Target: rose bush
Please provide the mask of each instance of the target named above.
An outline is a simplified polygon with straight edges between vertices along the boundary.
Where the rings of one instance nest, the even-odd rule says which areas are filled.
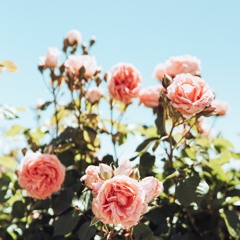
[[[122,63],[116,65],[109,71],[103,74],[97,64],[95,56],[89,54],[96,41],[95,36],[86,44],[82,44],[82,34],[76,30],[71,30],[63,40],[63,55],[56,48],[50,48],[46,56],[40,62],[38,68],[44,79],[49,79],[47,86],[51,94],[48,100],[39,102],[33,110],[37,117],[36,128],[21,125],[18,121],[18,109],[0,104],[0,116],[4,121],[15,118],[15,123],[6,131],[4,139],[12,139],[14,143],[21,141],[21,146],[12,144],[7,155],[3,150],[0,160],[0,239],[9,240],[72,240],[109,239],[116,240],[209,239],[238,239],[240,234],[239,188],[240,174],[232,165],[240,156],[235,150],[233,145],[220,134],[211,129],[218,118],[227,114],[227,106],[216,101],[215,95],[200,75],[200,60],[189,55],[174,57],[157,67],[156,76],[162,83],[141,89],[142,80],[140,72],[131,64]],[[138,103],[142,103],[153,113],[151,121],[143,125],[136,122],[142,113]],[[135,105],[137,120],[131,124],[124,120],[125,112],[133,110]],[[5,68],[11,72],[17,67],[9,61],[1,61],[0,69]],[[131,155],[130,160],[120,161],[119,146]],[[130,149],[134,142],[136,146],[135,151]],[[205,124],[207,120],[212,120],[212,125]],[[107,154],[103,154],[103,149],[107,149]],[[49,115],[48,121],[44,120]]]

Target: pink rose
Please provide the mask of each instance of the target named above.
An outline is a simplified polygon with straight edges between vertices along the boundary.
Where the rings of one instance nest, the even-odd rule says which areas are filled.
[[[99,102],[103,94],[103,92],[101,88],[99,87],[94,87],[89,89],[88,89],[86,93],[86,99],[91,103],[95,103]]]
[[[53,192],[59,191],[64,180],[65,176],[65,168],[58,159],[55,155],[35,153],[35,154],[28,156],[24,157],[22,160],[18,170],[18,179],[19,185],[27,191],[29,195],[35,198],[40,199],[45,199],[50,196],[51,196]]]
[[[98,195],[93,199],[92,206],[92,210],[96,217],[100,219],[103,223],[108,224],[112,224],[116,225],[121,224],[124,229],[128,229],[135,225],[137,225],[141,217],[141,215],[145,213],[147,209],[147,204],[145,200],[145,193],[142,186],[138,181],[126,176],[116,176],[106,181],[105,181],[99,190]]]
[[[218,100],[214,100],[212,103],[212,107],[215,107],[215,109],[214,113],[218,116],[222,116],[226,115],[229,110],[228,105],[224,102]]]
[[[47,54],[45,57],[40,57],[39,60],[39,65],[47,68],[54,68],[58,66],[59,61],[59,57],[60,53],[58,49],[54,47],[52,47],[48,49]]]
[[[85,181],[85,185],[89,188],[92,189],[93,193],[96,195],[103,182],[103,181],[100,177],[100,171],[99,166],[95,166],[91,165],[87,167],[85,172],[87,173],[79,180],[84,181]]]
[[[163,79],[165,74],[167,74],[167,66],[164,64],[159,64],[155,67],[154,72],[154,74],[156,78],[162,82]]]
[[[199,134],[204,136],[206,137],[210,137],[211,129],[209,125],[206,121],[206,118],[203,116],[201,116],[201,117],[197,119],[196,124],[197,130]]]
[[[165,89],[160,85],[154,85],[156,86],[151,86],[141,90],[139,95],[140,103],[142,103],[147,107],[153,108],[159,106],[159,98],[160,92],[164,91]]]
[[[179,74],[173,79],[173,83],[167,88],[167,95],[171,102],[172,106],[186,118],[190,118],[203,110],[203,109],[211,104],[214,98],[214,94],[203,79],[199,77],[194,76],[190,74]]]
[[[143,187],[144,190],[146,194],[146,199],[145,199],[147,203],[151,202],[151,201],[159,196],[163,191],[163,186],[161,182],[156,178],[152,177],[146,177],[140,182]]]
[[[109,91],[112,98],[123,102],[127,104],[127,103],[131,103],[132,98],[134,98],[138,97],[141,85],[141,77],[139,71],[136,69],[130,64],[120,63],[112,68],[108,74],[108,77],[107,82]]]
[[[130,174],[131,174],[133,170],[131,166],[131,164],[129,160],[124,160],[126,161],[122,161],[119,165],[119,166],[115,171],[115,175],[123,175],[130,176]]]
[[[68,32],[65,39],[66,39],[68,44],[71,45],[71,46],[77,44],[75,45],[80,45],[82,42],[82,37],[81,33],[77,30],[72,30]]]
[[[193,56],[189,55],[184,55],[182,56],[178,56],[172,57],[169,59],[163,64],[159,64],[155,69],[155,74],[156,78],[162,81],[164,74],[166,74],[172,77],[172,78],[179,74],[184,73],[189,73],[193,75],[199,75],[200,71],[200,67],[201,63],[199,59]]]
[[[88,79],[91,79],[96,72],[97,70],[97,64],[95,58],[88,55],[74,56],[76,55],[70,55],[67,60],[66,59],[65,65],[69,71],[78,76],[79,74],[79,69],[80,71],[81,67],[84,67],[85,70],[84,77]]]

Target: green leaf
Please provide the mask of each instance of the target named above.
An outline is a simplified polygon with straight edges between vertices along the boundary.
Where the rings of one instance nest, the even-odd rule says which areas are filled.
[[[78,213],[77,213],[73,210],[70,211],[62,215],[53,223],[54,233],[55,236],[60,235],[64,235],[70,232],[76,227],[80,217]]]
[[[81,226],[78,231],[77,234],[80,240],[89,240],[93,238],[95,236],[97,229],[96,227],[91,225],[90,221],[86,222],[82,225]]]
[[[136,239],[137,240],[157,240],[158,238],[153,235],[153,233],[150,228],[146,225],[142,223],[139,223],[138,225],[133,228],[133,234]]]
[[[193,202],[194,202],[198,203],[201,197],[208,193],[209,187],[206,182],[201,182],[201,180],[198,175],[194,175],[182,181],[180,181],[176,187],[176,197],[180,203],[184,205],[184,206],[188,206]]]
[[[1,68],[2,66],[5,67],[8,72],[13,72],[17,71],[18,68],[17,67],[12,61],[6,60],[1,62],[0,63]]]
[[[8,176],[4,174],[4,175],[1,176],[0,181],[0,189],[3,188],[4,189],[8,189],[8,186],[11,181],[10,177],[8,177]]]
[[[26,210],[26,208],[23,202],[21,201],[18,201],[14,202],[14,203],[12,207],[12,214],[14,218],[19,218],[19,219],[24,217]]]
[[[223,138],[217,138],[213,139],[213,145],[214,143],[215,147],[225,148],[232,149],[233,151],[234,147],[233,144],[229,141]]]
[[[1,157],[0,158],[0,166],[2,166],[6,168],[10,169],[14,168],[18,166],[18,163],[15,158],[8,156],[3,156]]]
[[[4,134],[8,137],[10,137],[18,135],[21,131],[25,130],[25,128],[23,126],[19,125],[15,125],[10,128],[12,129],[10,129]]]
[[[95,215],[90,224],[90,226],[92,226],[96,224],[100,221]]]
[[[145,150],[152,141],[159,140],[159,138],[157,137],[152,137],[154,138],[150,138],[145,140],[139,145],[135,151],[137,152],[141,152],[141,151]]]
[[[7,189],[3,190],[0,190],[0,203],[2,203],[6,201],[8,199],[5,197],[7,193]]]
[[[223,218],[227,227],[229,234],[236,239],[239,239],[240,233],[240,214],[233,210],[225,210],[221,215]]]
[[[66,189],[62,191],[61,191],[59,195],[54,202],[53,207],[54,213],[57,215],[61,214],[63,212],[69,208],[71,206],[72,200],[74,196],[74,192],[70,189]]]

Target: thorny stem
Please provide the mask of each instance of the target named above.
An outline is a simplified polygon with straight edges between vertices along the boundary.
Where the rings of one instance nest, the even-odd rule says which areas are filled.
[[[194,124],[191,124],[189,129],[181,138],[175,145],[173,148],[173,152],[176,148],[177,150],[177,148],[181,142],[191,130],[195,124],[197,120],[192,123]]]
[[[58,136],[59,128],[59,121],[58,116],[57,101],[57,96],[56,89],[53,85],[52,88],[52,93],[54,98],[53,101],[55,110],[54,117],[55,115],[56,127],[56,137]]]
[[[113,127],[114,123],[113,118],[113,103],[111,99],[110,101],[110,105],[111,121],[111,128],[110,132],[112,140],[114,153],[115,159],[115,165],[117,168],[118,164],[118,160],[116,146],[116,142],[114,138],[113,131]]]
[[[171,168],[173,165],[173,150],[174,152],[173,143],[173,139],[172,134],[175,127],[175,123],[176,125],[175,121],[173,121],[171,129],[169,133],[169,140],[170,148],[168,156],[169,156],[169,164]]]

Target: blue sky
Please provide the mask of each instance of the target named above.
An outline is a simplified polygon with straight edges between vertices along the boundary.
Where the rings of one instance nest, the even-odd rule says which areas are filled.
[[[171,56],[186,54],[197,56],[202,62],[202,73],[204,78],[215,91],[218,98],[227,102],[231,110],[228,116],[219,120],[216,124],[217,131],[221,130],[226,137],[231,140],[239,147],[239,138],[236,134],[240,132],[240,119],[239,110],[240,96],[239,92],[240,86],[240,76],[238,72],[240,68],[240,16],[239,12],[240,6],[240,1],[192,1],[154,0],[148,1],[130,0],[115,1],[111,0],[99,1],[75,1],[71,0],[67,1],[60,0],[56,1],[32,1],[28,0],[18,1],[9,0],[1,2],[0,13],[1,30],[0,39],[0,60],[10,59],[19,66],[19,72],[12,74],[4,73],[0,75],[0,103],[5,103],[20,107],[28,107],[34,104],[38,98],[50,99],[50,96],[43,83],[37,68],[38,58],[46,53],[48,46],[62,47],[62,39],[69,30],[78,28],[82,33],[85,42],[93,35],[97,35],[97,42],[91,53],[96,56],[98,64],[106,71],[112,66],[121,61],[133,63],[140,71],[143,77],[143,85],[147,86],[158,82],[151,76],[155,65],[164,61]],[[132,111],[128,116],[129,120],[135,121],[136,117],[149,124],[153,122],[152,112],[141,107]],[[32,124],[33,120],[30,109],[27,113],[23,114],[22,119],[26,124]]]

